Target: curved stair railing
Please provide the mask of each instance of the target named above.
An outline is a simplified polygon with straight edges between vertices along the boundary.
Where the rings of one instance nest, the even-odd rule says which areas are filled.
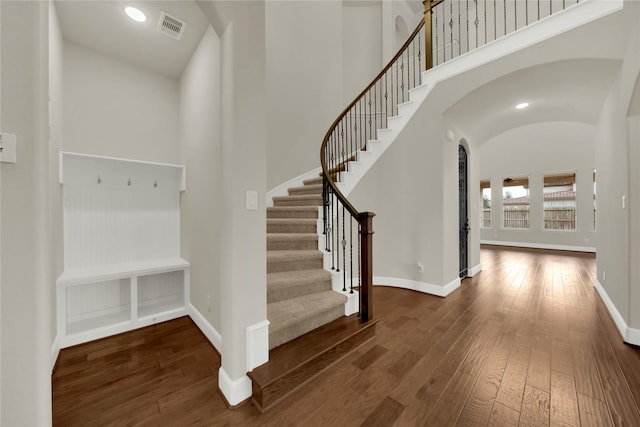
[[[424,0],[424,17],[395,56],[376,77],[342,112],[331,125],[323,140],[320,152],[323,180],[323,230],[325,250],[331,254],[332,271],[339,273],[343,291],[353,293],[359,290],[359,314],[363,322],[372,318],[372,221],[375,214],[371,212],[359,212],[340,190],[340,182],[355,167],[357,162],[377,140],[378,133],[388,128],[389,120],[398,114],[402,104],[409,101],[409,91],[421,84],[421,72],[443,63],[555,13],[577,4],[581,0]]]
[[[339,188],[341,178],[366,151],[369,144],[376,139],[378,130],[386,128],[390,117],[397,115],[399,105],[409,100],[409,91],[420,84],[420,75],[425,63],[425,47],[422,31],[425,21],[421,21],[407,41],[394,57],[370,84],[345,109],[332,124],[325,136],[321,148],[321,159],[323,179],[323,223],[326,251],[331,253],[333,271],[341,274],[342,290],[354,293],[354,289],[359,290],[359,312],[362,322],[372,318],[372,221],[375,214],[371,212],[359,212],[349,201]]]

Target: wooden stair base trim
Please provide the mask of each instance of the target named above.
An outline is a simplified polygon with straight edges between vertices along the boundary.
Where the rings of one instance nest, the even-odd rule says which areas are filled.
[[[357,329],[341,339],[334,344],[315,354],[275,377],[267,380],[265,384],[260,384],[260,380],[264,381],[263,374],[268,368],[264,365],[247,374],[252,380],[252,402],[262,414],[277,405],[305,384],[310,381],[323,371],[353,351],[371,341],[375,336],[375,328],[378,320],[374,319],[360,325]],[[312,335],[314,331],[311,332],[283,345],[284,346],[297,340],[314,339],[308,335]],[[360,321],[356,317],[353,321]],[[353,315],[348,318],[357,316]],[[279,347],[271,351],[277,350]]]

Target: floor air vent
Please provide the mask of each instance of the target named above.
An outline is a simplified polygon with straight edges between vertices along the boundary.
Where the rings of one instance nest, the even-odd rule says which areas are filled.
[[[158,27],[158,31],[164,34],[177,40],[181,38],[183,32],[186,26],[186,23],[174,17],[169,15],[165,12],[161,12],[160,21]]]

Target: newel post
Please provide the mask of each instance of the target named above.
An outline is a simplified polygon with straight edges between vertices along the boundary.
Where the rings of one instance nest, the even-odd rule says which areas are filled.
[[[372,246],[373,242],[373,228],[372,224],[375,213],[369,212],[361,212],[358,216],[360,227],[361,253],[361,270],[362,278],[360,290],[360,300],[361,309],[360,313],[361,321],[365,322],[373,318],[372,302],[373,298]]]
[[[423,0],[424,12],[424,17],[425,39],[425,62],[426,70],[432,69],[433,63],[432,35],[432,19],[431,0]]]

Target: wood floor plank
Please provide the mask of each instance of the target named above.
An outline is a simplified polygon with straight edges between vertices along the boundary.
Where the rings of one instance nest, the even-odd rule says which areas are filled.
[[[520,414],[520,426],[550,426],[550,400],[549,393],[527,385],[524,392],[522,406],[522,410]]]
[[[508,361],[498,393],[496,401],[501,403],[518,412],[521,410],[522,402],[529,362],[531,350],[528,346],[518,345],[514,345]]]
[[[491,415],[489,421],[487,425],[493,427],[512,427],[517,425],[519,421],[520,413],[498,402],[495,402],[492,409]]]
[[[582,426],[597,427],[605,427],[613,425],[607,405],[602,401],[580,393],[578,393],[578,401],[581,424]]]
[[[640,397],[640,350],[625,345],[592,284],[595,277],[595,257],[591,254],[484,246],[481,251],[482,273],[463,281],[460,288],[445,298],[384,286],[374,287],[374,302],[379,322],[375,339],[348,355],[263,415],[250,403],[230,411],[217,390],[220,356],[188,317],[62,350],[52,377],[54,426],[248,426],[352,426],[369,425],[498,426],[535,425],[582,426],[640,425],[637,408]]]
[[[555,426],[577,427],[580,426],[580,421],[577,396],[573,377],[557,371],[553,371],[551,375],[550,408],[550,425]]]
[[[404,406],[393,399],[387,396],[366,419],[361,424],[362,427],[380,427],[393,425],[393,424],[400,414],[404,409]]]

